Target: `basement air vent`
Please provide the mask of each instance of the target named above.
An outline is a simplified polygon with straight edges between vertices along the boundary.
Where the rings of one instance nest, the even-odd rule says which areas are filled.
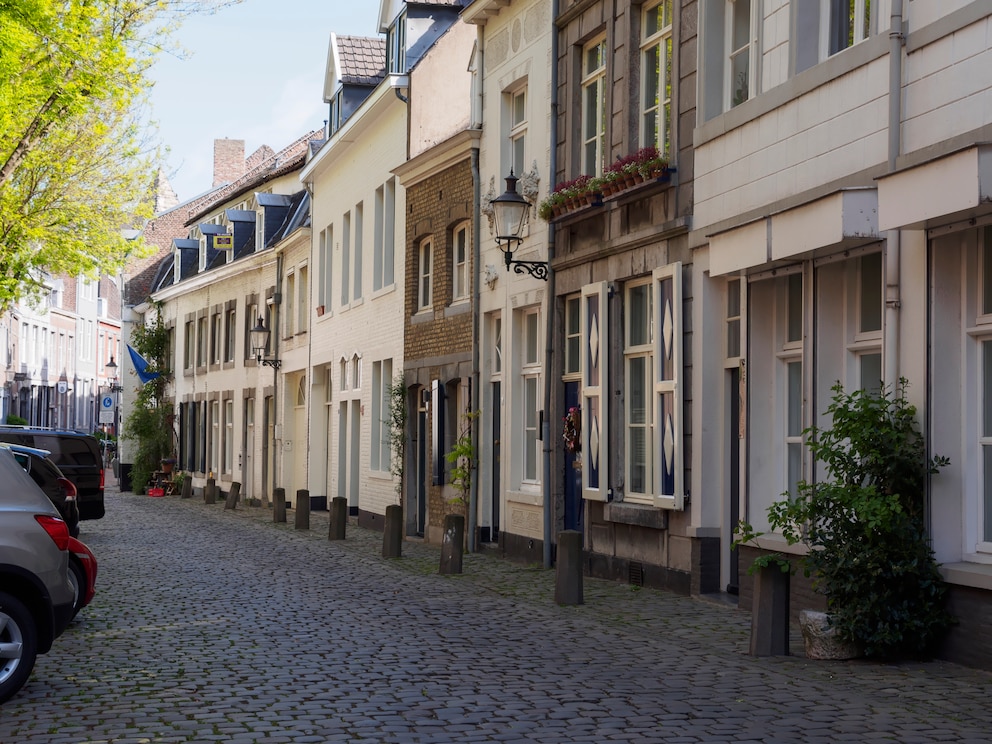
[[[639,562],[635,562],[631,561],[628,566],[628,584],[636,586],[644,586],[644,577],[643,564]]]

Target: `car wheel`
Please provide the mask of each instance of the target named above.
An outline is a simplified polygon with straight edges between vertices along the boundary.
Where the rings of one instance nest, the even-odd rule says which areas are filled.
[[[17,693],[29,678],[37,656],[37,631],[34,620],[26,606],[18,599],[4,592],[0,592],[0,703],[4,702]]]
[[[73,589],[73,604],[72,619],[76,616],[81,609],[85,593],[86,581],[87,581],[85,573],[82,567],[77,560],[71,558],[69,561],[69,579]]]

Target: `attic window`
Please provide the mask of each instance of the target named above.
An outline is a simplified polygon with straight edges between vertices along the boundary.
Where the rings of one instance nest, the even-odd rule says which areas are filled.
[[[405,57],[406,47],[406,11],[402,11],[387,31],[386,64],[388,73],[395,74],[402,74],[406,72],[406,61]]]

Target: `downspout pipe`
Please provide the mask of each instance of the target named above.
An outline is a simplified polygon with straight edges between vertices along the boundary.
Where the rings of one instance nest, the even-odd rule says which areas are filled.
[[[281,302],[281,294],[283,282],[283,256],[280,252],[276,257],[276,284],[273,299],[272,327],[270,331],[274,339],[273,346],[273,359],[279,359],[279,344],[281,316],[280,310]],[[279,368],[273,368],[273,422],[274,432],[281,431],[278,422],[279,379]],[[272,455],[273,469],[273,489],[277,487],[276,470],[277,460],[280,470],[283,464],[282,458],[275,457],[277,450],[275,443],[280,439],[273,436],[273,451]]]
[[[899,380],[899,355],[900,313],[901,233],[897,228],[887,231],[885,251],[885,300],[884,357],[883,369],[884,383],[890,390],[894,390]],[[902,97],[901,93],[903,33],[903,0],[892,0],[889,36],[888,147],[888,173],[896,171],[898,157],[901,149],[901,117]]]
[[[542,427],[543,449],[543,565],[546,570],[552,568],[552,523],[554,518],[552,477],[553,443],[550,426],[553,387],[552,378],[555,358],[554,351],[556,300],[556,277],[552,267],[555,242],[555,225],[549,222],[547,242],[548,280],[546,300],[546,315],[543,418]],[[552,0],[551,79],[550,122],[549,189],[553,188],[557,170],[558,64],[558,32],[556,24],[559,8],[559,0]]]
[[[472,394],[474,398],[471,405],[474,410],[481,410],[482,396],[480,367],[481,347],[481,315],[480,311],[481,293],[481,183],[479,149],[477,145],[471,150],[471,170],[473,195],[472,320]],[[477,533],[479,498],[479,461],[477,444],[475,477],[470,479],[467,532],[467,549],[470,554],[478,551]],[[472,104],[473,115],[470,126],[475,129],[481,129],[483,96],[484,56],[484,29],[480,25],[477,29],[477,50],[476,62],[477,86],[476,97]],[[475,416],[471,421],[473,443],[481,443],[479,416]]]

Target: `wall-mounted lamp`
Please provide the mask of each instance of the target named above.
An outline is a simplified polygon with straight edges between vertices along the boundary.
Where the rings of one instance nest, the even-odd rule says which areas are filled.
[[[501,247],[505,240],[506,246],[503,250],[507,271],[512,267],[516,274],[528,273],[538,279],[547,281],[549,268],[548,262],[513,260],[513,250],[523,242],[521,235],[530,204],[526,199],[517,192],[516,187],[518,180],[511,169],[510,174],[506,178],[506,192],[491,200],[496,228],[496,241]]]
[[[109,386],[111,392],[118,393],[122,391],[122,387],[119,383],[117,372],[118,372],[118,366],[115,361],[113,355],[110,356],[110,361],[104,366],[108,376],[112,378],[112,380]]]
[[[269,359],[263,356],[267,347],[270,334],[270,330],[266,328],[262,317],[260,315],[257,325],[249,330],[252,350],[255,355],[256,361],[264,366],[269,366],[277,370],[281,365],[281,361],[275,358]]]

